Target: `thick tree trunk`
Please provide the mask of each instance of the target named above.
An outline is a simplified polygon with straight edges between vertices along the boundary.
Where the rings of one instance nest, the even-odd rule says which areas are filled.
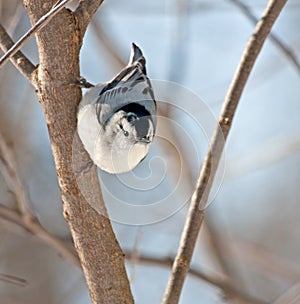
[[[82,20],[86,18],[90,19],[93,12],[89,11],[86,6],[93,2],[94,12],[102,1],[84,1],[81,11],[74,13],[65,8],[53,18],[50,23],[36,34],[36,38],[40,61],[35,77],[35,82],[39,99],[43,107],[49,133],[59,184],[61,189],[64,215],[69,225],[73,238],[85,275],[93,303],[134,303],[132,298],[124,264],[124,255],[114,235],[109,219],[105,216],[106,212],[101,193],[97,175],[97,171],[94,165],[86,166],[90,161],[77,136],[76,129],[76,116],[77,106],[81,98],[81,90],[73,84],[79,76],[79,54],[86,25]],[[33,24],[52,7],[56,1],[25,0],[24,5],[30,17]],[[103,211],[101,215],[95,211],[88,202],[90,200],[97,202]],[[73,154],[75,146],[77,150],[76,156]]]

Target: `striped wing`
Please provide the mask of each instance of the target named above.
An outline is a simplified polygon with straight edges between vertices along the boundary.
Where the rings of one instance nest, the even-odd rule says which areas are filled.
[[[145,108],[154,119],[154,125],[156,125],[156,103],[154,97],[153,90],[149,79],[143,71],[144,67],[140,61],[136,61],[132,64],[124,69],[110,82],[105,85],[99,93],[96,104],[97,118],[101,125],[105,125],[112,114],[121,108],[131,103],[137,103],[145,107]]]

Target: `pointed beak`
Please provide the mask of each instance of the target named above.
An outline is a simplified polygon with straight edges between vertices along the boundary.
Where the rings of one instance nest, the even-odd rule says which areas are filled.
[[[151,142],[151,141],[149,137],[142,137],[144,138],[139,138],[139,142],[146,144],[152,143]]]

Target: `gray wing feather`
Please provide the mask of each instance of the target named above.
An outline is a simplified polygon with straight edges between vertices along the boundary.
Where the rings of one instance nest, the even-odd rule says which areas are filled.
[[[97,118],[101,125],[105,125],[109,119],[113,112],[115,112],[124,106],[130,103],[137,103],[145,107],[145,108],[153,118],[154,125],[156,125],[156,104],[151,84],[146,74],[145,63],[145,59],[140,49],[134,44],[132,46],[132,51],[128,66],[123,69],[116,77],[106,84],[102,86],[102,89],[100,90],[96,100],[96,106]]]

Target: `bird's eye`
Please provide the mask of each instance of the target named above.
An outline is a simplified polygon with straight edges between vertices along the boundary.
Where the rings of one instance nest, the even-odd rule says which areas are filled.
[[[137,116],[136,118],[136,115],[132,114],[129,114],[127,117],[128,122],[134,122],[132,121],[136,120]]]

